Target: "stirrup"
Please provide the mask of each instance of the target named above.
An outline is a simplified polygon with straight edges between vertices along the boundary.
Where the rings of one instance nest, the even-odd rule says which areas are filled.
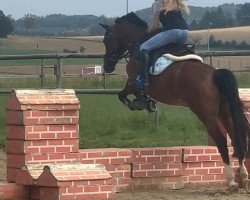
[[[144,85],[143,84],[142,80],[141,79],[141,75],[139,75],[136,77],[135,84],[136,88],[138,89],[142,89]]]

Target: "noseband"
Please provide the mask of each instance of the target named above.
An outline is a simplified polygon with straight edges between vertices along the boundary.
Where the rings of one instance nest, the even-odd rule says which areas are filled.
[[[110,61],[113,62],[117,62],[122,59],[124,58],[126,59],[128,54],[129,54],[128,50],[125,49],[124,46],[120,46],[122,47],[118,47],[117,49],[106,52],[105,54]],[[105,37],[107,41],[111,39],[119,41],[119,39],[115,37],[113,37],[112,38],[111,33],[109,33],[105,35]]]

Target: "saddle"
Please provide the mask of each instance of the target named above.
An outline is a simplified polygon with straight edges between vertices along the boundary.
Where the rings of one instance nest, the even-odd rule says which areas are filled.
[[[182,46],[176,46],[176,44],[172,43],[170,44],[169,44],[153,51],[150,53],[150,57],[149,66],[153,66],[157,59],[163,55],[164,54],[171,54],[175,56],[184,56],[190,54],[194,54],[195,45],[188,43]],[[140,57],[140,51],[139,49],[140,45],[138,45],[135,52],[134,56],[135,58],[135,60],[138,64]]]

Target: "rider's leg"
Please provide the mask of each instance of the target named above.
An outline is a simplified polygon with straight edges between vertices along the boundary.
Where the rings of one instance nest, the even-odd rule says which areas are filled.
[[[149,85],[148,74],[149,76],[149,71],[148,67],[149,63],[149,54],[147,50],[143,49],[140,53],[140,66],[139,77],[138,75],[136,82],[141,81],[142,85],[136,85],[139,87],[137,88],[144,87],[144,89],[148,89],[147,88]]]
[[[148,61],[149,61],[148,57],[149,53],[156,49],[166,45],[170,43],[174,43],[179,44],[186,43],[186,42],[188,35],[188,31],[186,30],[172,29],[174,30],[168,30],[157,34],[145,42],[140,46],[140,54],[141,58],[139,74],[136,79],[136,83],[137,88],[141,89],[144,85],[147,89],[148,84],[149,86],[148,76],[149,70]]]

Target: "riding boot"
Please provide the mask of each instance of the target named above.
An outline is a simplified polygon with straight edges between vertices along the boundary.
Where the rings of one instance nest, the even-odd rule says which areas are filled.
[[[144,88],[142,89],[146,92],[144,93],[148,93],[149,79],[148,80],[149,71],[148,67],[149,61],[149,56],[147,50],[142,50],[140,53],[140,69],[139,74],[136,79],[137,79],[136,82],[142,83],[140,84],[142,85],[138,84],[137,85],[139,89]]]

